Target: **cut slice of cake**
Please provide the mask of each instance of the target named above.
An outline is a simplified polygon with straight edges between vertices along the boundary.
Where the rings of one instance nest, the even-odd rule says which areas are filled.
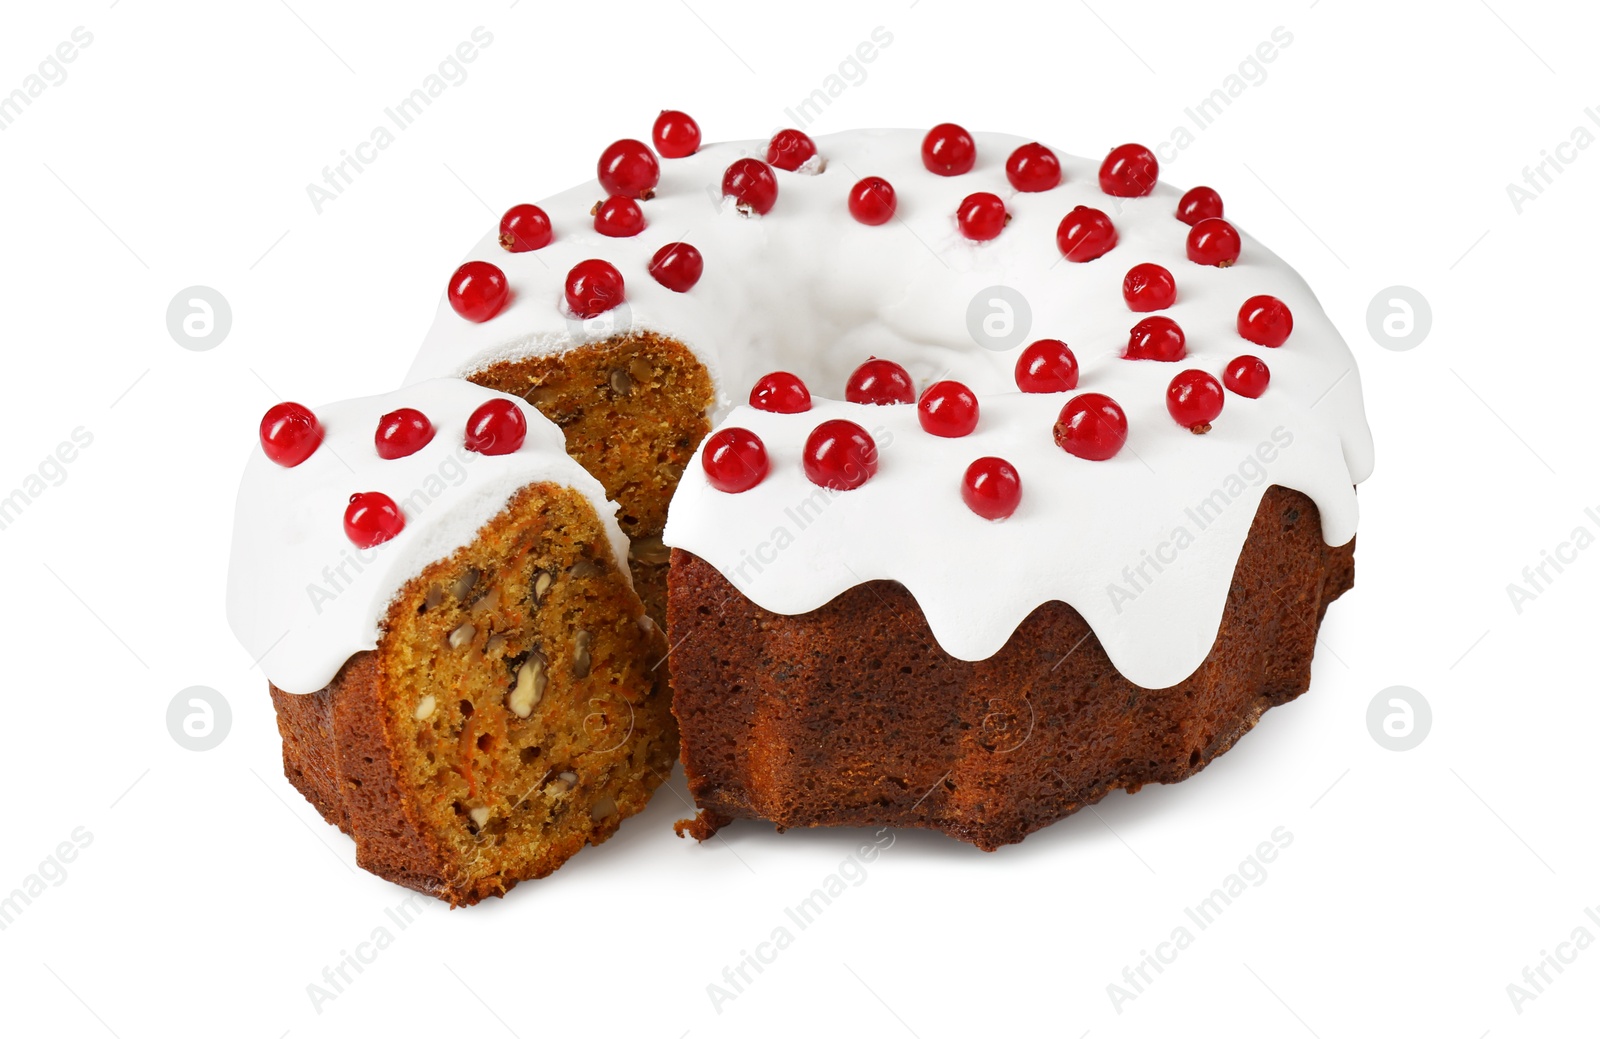
[[[566,455],[559,430],[521,401],[458,380],[439,380],[392,394],[310,409],[284,404],[269,412],[240,490],[229,590],[229,622],[271,681],[288,777],[328,821],[353,836],[361,867],[454,904],[469,904],[554,870],[584,846],[606,840],[670,772],[678,750],[663,666],[665,642],[630,585],[626,543],[601,486]]]

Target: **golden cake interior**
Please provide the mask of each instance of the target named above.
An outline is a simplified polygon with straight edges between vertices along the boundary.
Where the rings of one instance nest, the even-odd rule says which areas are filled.
[[[619,504],[618,523],[632,543],[631,560],[637,588],[653,618],[664,625],[667,552],[661,541],[668,506],[683,471],[710,426],[706,415],[714,400],[712,382],[704,366],[679,342],[653,333],[639,332],[616,336],[557,354],[496,363],[470,377],[472,382],[525,399],[564,431],[568,453],[603,484],[609,498]]]
[[[641,809],[677,758],[677,731],[669,710],[663,636],[646,617],[617,567],[601,524],[587,498],[568,488],[540,483],[524,489],[472,544],[430,566],[404,588],[391,608],[378,652],[391,745],[400,764],[402,795],[423,831],[433,834],[443,877],[441,896],[463,903],[500,892],[518,880],[544,876],[587,843],[600,843],[614,832],[621,819]]]

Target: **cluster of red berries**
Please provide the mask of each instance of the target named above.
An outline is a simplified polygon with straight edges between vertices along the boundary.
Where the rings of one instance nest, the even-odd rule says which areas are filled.
[[[864,484],[878,471],[877,445],[868,431],[849,420],[827,420],[815,427],[806,442],[802,462],[805,475],[814,483],[833,490],[851,490]],[[754,432],[738,427],[728,427],[710,436],[700,458],[711,486],[728,493],[739,493],[758,485],[771,470],[764,444]],[[802,379],[792,373],[779,371],[762,376],[752,388],[748,402],[758,410],[784,414],[801,414],[811,409],[811,394]]]
[[[1228,267],[1238,260],[1241,248],[1240,236],[1235,228],[1223,218],[1223,205],[1220,195],[1210,187],[1198,186],[1189,190],[1181,197],[1176,214],[1178,219],[1191,227],[1186,243],[1187,256],[1192,261],[1205,266]]]
[[[271,461],[286,468],[296,467],[313,455],[324,439],[323,427],[312,410],[298,403],[284,402],[269,408],[259,425],[259,438],[264,452]],[[480,405],[468,418],[462,443],[467,450],[486,455],[505,455],[519,450],[525,442],[528,424],[520,407],[509,399],[497,398]],[[380,492],[359,492],[351,496],[343,518],[346,536],[359,548],[371,548],[395,538],[405,527],[405,516],[391,497]],[[391,460],[408,457],[433,441],[437,430],[424,413],[414,408],[402,408],[382,415],[374,433],[374,448],[380,459]]]
[[[979,412],[977,397],[966,385],[952,380],[937,381],[918,396],[909,373],[895,362],[872,357],[853,372],[846,385],[846,399],[852,403],[872,405],[917,404],[919,423],[928,434],[949,438],[965,437],[976,429]],[[835,418],[818,424],[807,438],[801,462],[807,478],[820,486],[840,491],[860,487],[878,471],[877,446],[870,433],[857,423]],[[770,470],[765,448],[755,432],[732,426],[711,436],[702,455],[702,465],[712,486],[731,494],[759,485]],[[1016,468],[1002,458],[984,457],[973,461],[964,473],[961,492],[964,502],[977,514],[992,521],[1010,516],[1021,501],[1021,480]],[[797,375],[779,371],[763,376],[753,387],[748,402],[758,410],[787,414],[803,413],[811,408],[811,393]]]
[[[1200,434],[1221,412],[1224,387],[1242,396],[1257,398],[1264,393],[1271,376],[1266,364],[1252,355],[1241,355],[1226,365],[1221,383],[1207,373],[1192,369],[1180,373],[1168,384],[1168,411],[1179,424]],[[1101,461],[1115,455],[1127,439],[1127,417],[1114,400],[1100,393],[1086,393],[1073,398],[1063,407],[1054,430],[1058,446],[1079,457]],[[1058,339],[1041,339],[1024,348],[1013,371],[1017,387],[1027,393],[1060,393],[1077,388],[1079,367],[1070,348]],[[1124,358],[1175,362],[1186,357],[1184,332],[1170,317],[1154,316],[1141,321],[1132,328]],[[1272,296],[1254,296],[1241,307],[1238,318],[1239,335],[1254,343],[1274,347],[1282,345],[1293,326],[1288,306]],[[1170,273],[1155,264],[1141,264],[1129,271],[1123,290],[1131,310],[1139,311],[1169,306],[1176,295]]]
[[[1260,398],[1270,383],[1270,369],[1260,358],[1247,354],[1236,357],[1225,366],[1221,382],[1208,373],[1193,369],[1182,372],[1173,378],[1167,390],[1167,410],[1179,424],[1197,433],[1207,432],[1222,410],[1224,388],[1247,398]],[[1279,347],[1286,341],[1293,328],[1292,314],[1286,304],[1271,295],[1257,295],[1246,300],[1236,317],[1239,336],[1253,343],[1271,348]],[[1181,333],[1179,329],[1180,350],[1176,355],[1157,359],[1181,360]],[[1140,328],[1155,319],[1147,319],[1134,329],[1136,339]],[[1134,354],[1131,340],[1127,357],[1144,356]]]
[[[564,290],[566,302],[572,313],[581,318],[593,318],[620,305],[626,297],[624,277],[617,267],[605,260],[590,258],[575,264],[566,275]],[[681,293],[689,291],[699,280],[704,270],[703,256],[695,246],[680,241],[664,245],[653,254],[647,269],[657,282],[672,291]]]
[[[775,206],[778,195],[778,181],[773,169],[796,173],[811,163],[819,172],[822,164],[814,141],[799,129],[785,129],[777,132],[769,141],[765,161],[750,156],[736,160],[725,170],[722,181],[723,197],[732,199],[737,210],[746,216],[767,214]]]
[[[1177,423],[1197,433],[1205,433],[1222,410],[1224,388],[1246,397],[1257,398],[1264,394],[1271,377],[1266,363],[1251,355],[1240,355],[1226,365],[1221,382],[1206,372],[1192,369],[1180,373],[1168,384],[1167,409]],[[1292,313],[1284,302],[1268,294],[1249,297],[1237,312],[1236,327],[1239,335],[1247,341],[1273,349],[1287,341],[1293,327]],[[1177,362],[1186,356],[1185,336],[1181,327],[1172,319],[1158,315],[1141,320],[1130,331],[1129,342],[1123,354],[1126,359]],[[1122,291],[1130,309],[1137,312],[1169,307],[1177,295],[1171,274],[1157,264],[1141,264],[1128,271]]]
[[[736,210],[747,216],[760,216],[770,212],[776,203],[779,187],[774,169],[790,172],[799,172],[809,165],[814,172],[820,172],[822,164],[815,141],[799,129],[783,129],[774,134],[768,144],[765,161],[752,157],[740,158],[728,166],[724,173],[721,185],[723,196],[733,200]],[[892,214],[892,190],[889,205]]]
[[[970,388],[956,380],[940,380],[930,385],[918,396],[907,369],[892,361],[872,357],[853,372],[846,385],[846,399],[853,403],[874,405],[915,404],[920,427],[931,435],[953,439],[967,436],[976,429],[979,419],[979,400]],[[962,476],[961,493],[964,503],[976,514],[990,521],[1011,517],[1021,502],[1022,490],[1020,475],[1015,467],[1002,457],[984,456],[971,462]],[[808,460],[812,457],[810,441],[805,454]]]
[[[954,380],[937,381],[918,395],[908,370],[893,361],[870,357],[846,380],[845,397],[850,403],[873,405],[916,404],[920,426],[931,435],[958,439],[975,431],[979,417],[979,402],[970,388]],[[1228,364],[1221,383],[1207,372],[1189,368],[1173,378],[1167,390],[1167,407],[1175,422],[1203,434],[1221,413],[1224,387],[1243,396],[1258,397],[1265,391],[1271,373],[1260,359],[1244,354]],[[844,419],[819,424],[808,439],[803,457],[807,477],[821,486],[844,491],[861,485],[877,471],[877,447],[865,429]],[[1115,457],[1128,438],[1126,412],[1108,395],[1092,392],[1075,395],[1062,407],[1052,433],[1060,448],[1087,461]],[[770,470],[765,448],[756,433],[735,427],[720,431],[708,443],[701,460],[712,486],[731,494],[759,485]],[[1058,393],[1077,389],[1080,368],[1070,348],[1058,339],[1041,339],[1024,348],[1013,369],[1017,387],[1027,393]],[[972,462],[963,478],[963,498],[973,511],[991,520],[1013,514],[1021,498],[1020,475],[1005,459],[986,457]],[[1239,334],[1262,345],[1281,346],[1293,324],[1286,306],[1271,296],[1248,299],[1239,314]],[[811,396],[803,380],[790,372],[772,372],[755,382],[748,403],[759,410],[788,414],[803,413],[811,408]],[[1175,361],[1185,357],[1183,331],[1171,319],[1157,316],[1140,322],[1131,333],[1127,358]],[[1155,265],[1142,265],[1129,273],[1135,288],[1125,290],[1131,306],[1156,296],[1169,306],[1174,295],[1170,273]]]
[[[1099,209],[1078,205],[1064,217],[1057,230],[1057,245],[1065,259],[1074,262],[1087,262],[1108,253],[1118,242],[1117,231],[1109,216]],[[1189,260],[1202,266],[1229,267],[1238,260],[1241,250],[1241,239],[1234,226],[1219,217],[1200,219],[1191,228],[1186,239],[1186,253]]]
[[[633,237],[647,226],[642,202],[652,198],[661,173],[656,153],[667,159],[692,155],[700,145],[700,129],[693,119],[680,111],[662,111],[653,129],[654,152],[641,141],[623,138],[603,151],[596,170],[601,185],[609,194],[591,210],[597,232],[612,237]],[[735,161],[723,172],[722,191],[744,215],[765,215],[776,205],[779,185],[774,169],[792,172],[821,164],[815,140],[796,128],[775,132],[762,159],[748,156]],[[1191,227],[1185,246],[1190,261],[1225,268],[1237,261],[1242,244],[1238,232],[1223,218],[1221,197],[1209,187],[1196,187],[1183,196],[1175,215]],[[474,260],[455,271],[447,295],[454,309],[469,320],[480,322],[495,317],[510,297],[504,273],[493,264]],[[1057,226],[1057,245],[1064,258],[1074,262],[1089,262],[1109,252],[1119,242],[1116,227],[1104,210],[1076,205]],[[1159,162],[1144,145],[1125,144],[1111,150],[1098,171],[1102,192],[1113,197],[1148,197],[1159,179]],[[592,318],[618,305],[625,298],[622,274],[605,261],[589,260],[568,272],[567,304],[578,317]],[[939,176],[959,176],[974,169],[977,152],[974,137],[958,124],[942,123],[932,128],[922,140],[921,155],[925,168]],[[1014,149],[1005,165],[1008,182],[1019,192],[1043,192],[1062,182],[1061,162],[1049,148],[1034,141]],[[1001,197],[991,192],[973,192],[964,198],[955,212],[957,229],[967,239],[981,243],[996,238],[1012,219]],[[548,215],[536,205],[524,204],[510,208],[501,220],[500,242],[511,253],[540,249],[554,238]],[[895,187],[878,175],[857,180],[847,195],[847,209],[856,221],[871,226],[886,224],[897,212]],[[674,243],[653,256],[648,271],[668,288],[682,293],[694,285],[704,267],[699,252],[685,243]],[[1161,309],[1153,303],[1141,309]]]
[[[1059,414],[1053,430],[1055,442],[1070,454],[1089,460],[1105,460],[1114,456],[1127,440],[1126,415],[1113,399],[1103,394],[1091,392],[1077,395],[1068,400]],[[1019,389],[1026,393],[1059,393],[1077,389],[1080,368],[1071,349],[1062,340],[1046,338],[1035,341],[1025,348],[1019,356],[1014,369],[1014,379]]]
[[[1226,364],[1221,382],[1209,373],[1196,369],[1189,369],[1179,373],[1169,383],[1166,398],[1168,412],[1178,424],[1197,434],[1207,433],[1223,409],[1225,388],[1243,397],[1258,398],[1264,393],[1270,380],[1270,371],[1265,363],[1252,355],[1241,355]]]
[[[1292,313],[1283,301],[1269,295],[1256,295],[1247,299],[1238,312],[1235,327],[1242,338],[1259,345],[1276,348],[1286,341],[1293,328]],[[1161,315],[1140,320],[1131,330],[1124,357],[1139,360],[1178,361],[1186,355],[1185,338],[1182,328],[1171,319]],[[1130,269],[1124,279],[1122,292],[1128,308],[1136,313],[1167,309],[1176,301],[1176,283],[1170,271],[1155,263],[1141,263]]]
[[[1222,216],[1222,200],[1215,190],[1202,186],[1190,190],[1181,198],[1176,214],[1178,219],[1191,227],[1186,244],[1187,257],[1193,262],[1207,266],[1228,267],[1238,260],[1242,241],[1237,231]],[[1112,150],[1101,166],[1099,176],[1101,187],[1106,194],[1118,197],[1139,197],[1149,195],[1157,183],[1159,169],[1156,157],[1143,145],[1125,144]]]
[[[608,237],[633,238],[647,227],[643,203],[653,198],[661,174],[656,154],[669,159],[691,156],[700,145],[700,130],[694,119],[683,112],[662,111],[653,126],[654,151],[642,141],[631,139],[616,140],[603,151],[597,163],[597,179],[607,195],[591,209],[595,231]],[[501,312],[511,295],[505,274],[496,264],[472,260],[458,268],[450,280],[446,295],[453,309],[468,321],[485,322]],[[613,264],[593,258],[576,264],[565,279],[568,305],[578,317],[591,318],[621,303],[625,295],[622,275]],[[499,243],[509,253],[539,250],[555,239],[550,217],[540,206],[525,203],[513,206],[501,216]],[[654,254],[647,269],[658,282],[672,291],[687,292],[703,273],[703,257],[694,246],[679,241],[663,247]]]
[[[1211,188],[1198,187],[1183,195],[1176,216],[1191,227],[1185,248],[1190,261],[1209,266],[1227,267],[1239,258],[1241,242],[1237,231],[1223,219],[1221,197]],[[1159,162],[1151,150],[1139,144],[1125,144],[1112,149],[1099,169],[1099,184],[1105,194],[1123,199],[1151,195],[1159,179]],[[1062,255],[1071,262],[1088,262],[1109,252],[1118,242],[1117,230],[1106,212],[1089,206],[1076,206],[1058,224],[1057,243]],[[953,123],[936,125],[924,138],[922,149],[923,166],[937,175],[954,176],[968,172],[975,166],[976,146],[971,134]],[[1006,161],[1006,175],[1013,187],[1022,192],[1046,191],[1058,186],[1062,178],[1059,160],[1048,148],[1036,142],[1017,147]],[[964,199],[956,214],[961,234],[980,242],[997,236],[1008,220],[1002,200],[989,193],[976,193]],[[865,189],[863,180],[851,193],[851,210],[861,222],[873,223],[856,212],[856,199]]]
[[[851,490],[865,484],[877,472],[878,456],[876,444],[869,432],[856,423],[840,418],[819,423],[807,438],[802,459],[803,470],[808,479],[820,486],[837,491]],[[770,464],[764,444],[756,433],[741,427],[727,427],[708,437],[701,455],[702,464],[710,485],[725,493],[739,493],[758,485],[770,472]]]

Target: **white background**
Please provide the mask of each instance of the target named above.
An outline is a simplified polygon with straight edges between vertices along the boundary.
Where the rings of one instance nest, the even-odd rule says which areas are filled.
[[[9,1035],[809,1035],[1305,1035],[1547,1036],[1595,1033],[1600,945],[1586,949],[1518,1013],[1506,987],[1582,924],[1599,941],[1600,853],[1593,816],[1599,550],[1586,551],[1518,614],[1506,590],[1598,508],[1594,283],[1600,148],[1585,150],[1519,213],[1505,190],[1600,105],[1590,5],[1375,2],[1052,4],[662,2],[648,5],[244,3],[11,5],[0,38],[0,94],[15,88],[79,25],[94,41],[0,136],[1,494],[11,493],[80,425],[94,441],[0,536],[6,591],[1,895],[22,882],[79,826],[93,841],[0,935],[0,1032]],[[956,121],[1096,156],[1125,139],[1158,144],[1279,25],[1294,42],[1162,175],[1218,187],[1233,218],[1303,271],[1359,357],[1378,448],[1378,473],[1363,488],[1357,588],[1330,609],[1308,696],[1279,710],[1196,779],[1107,801],[997,854],[908,831],[719,1014],[707,991],[869,836],[865,831],[789,832],[744,821],[704,848],[672,836],[686,794],[679,778],[614,840],[502,900],[451,913],[432,903],[402,932],[383,915],[408,894],[354,868],[352,846],[285,783],[266,685],[223,622],[225,559],[236,477],[261,412],[279,397],[324,401],[389,389],[403,374],[456,259],[502,209],[586,179],[606,142],[645,134],[660,107],[692,111],[709,140],[767,135],[879,25],[894,39],[809,130]],[[494,40],[455,85],[319,216],[304,191],[481,24]],[[1250,889],[1119,1013],[1107,991],[1279,826],[1294,840]],[[1382,349],[1367,330],[1368,303],[1390,285],[1415,287],[1432,304],[1432,333],[1409,353]],[[191,752],[167,733],[168,701],[193,684],[216,688],[232,706],[232,730],[216,750]],[[1415,750],[1386,750],[1367,731],[1368,702],[1394,684],[1416,688],[1432,706],[1433,730]],[[198,283],[231,301],[232,332],[209,352],[182,350],[165,326],[169,300]],[[395,940],[317,1011],[306,987],[383,924]]]

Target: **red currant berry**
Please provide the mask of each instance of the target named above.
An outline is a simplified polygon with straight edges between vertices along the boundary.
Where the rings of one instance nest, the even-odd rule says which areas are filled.
[[[770,467],[764,444],[756,434],[743,428],[729,427],[712,434],[707,439],[701,458],[708,481],[717,490],[727,493],[740,493],[758,485],[768,474]]]
[[[565,285],[566,300],[573,313],[582,318],[592,318],[616,306],[623,301],[625,289],[623,275],[611,264],[598,258],[579,261],[568,273]]]
[[[897,363],[884,359],[872,358],[860,365],[849,378],[846,388],[846,400],[853,403],[878,405],[911,404],[916,399],[913,381],[906,369]]]
[[[1184,194],[1180,200],[1176,213],[1179,220],[1191,226],[1204,219],[1223,217],[1223,204],[1219,194],[1214,189],[1203,186],[1197,186]]]
[[[1022,490],[1019,472],[1009,462],[997,457],[982,457],[971,463],[965,472],[962,484],[962,498],[966,505],[980,517],[990,520],[1002,520],[1012,515],[1020,503]]]
[[[976,149],[973,138],[964,128],[952,123],[941,123],[932,128],[925,137],[921,149],[922,160],[926,170],[942,176],[953,176],[968,173],[975,165]]]
[[[691,155],[698,149],[701,139],[701,132],[695,120],[684,112],[672,110],[663,110],[655,121],[652,134],[656,150],[663,158],[682,158]]]
[[[405,527],[405,517],[391,497],[379,492],[360,492],[351,496],[344,514],[344,530],[349,540],[361,549],[373,548],[398,536]]]
[[[766,159],[771,165],[786,171],[796,171],[809,160],[817,155],[817,149],[812,139],[802,131],[795,129],[785,129],[777,132],[769,142]]]
[[[802,380],[792,373],[777,371],[763,376],[753,386],[749,399],[750,405],[758,410],[786,414],[803,413],[811,409],[811,394]]]
[[[510,454],[522,448],[527,432],[527,422],[521,408],[511,400],[497,398],[486,402],[473,411],[467,422],[464,445],[469,451],[492,456]]]
[[[284,402],[275,405],[266,412],[260,423],[259,436],[263,451],[272,462],[287,468],[297,466],[311,456],[322,442],[324,431],[311,409],[296,403]]]
[[[1100,210],[1084,206],[1077,206],[1065,216],[1058,227],[1057,236],[1058,247],[1066,259],[1073,262],[1087,262],[1102,256],[1117,244],[1118,234],[1109,217]]]
[[[1017,387],[1025,393],[1050,393],[1069,391],[1077,386],[1079,372],[1075,356],[1065,343],[1056,339],[1041,339],[1027,346],[1018,358],[1014,373]]]
[[[877,472],[879,452],[871,435],[856,423],[840,418],[821,422],[807,438],[803,454],[803,469],[808,479],[819,486],[840,491],[857,488],[866,482]]]
[[[1156,157],[1148,148],[1138,144],[1124,144],[1113,149],[1102,163],[1099,173],[1099,182],[1104,193],[1118,197],[1141,197],[1151,194],[1158,180],[1159,167]]]
[[[1242,396],[1250,398],[1259,398],[1265,391],[1270,381],[1270,372],[1268,366],[1260,359],[1250,355],[1242,355],[1229,362],[1224,372],[1223,384],[1230,390]]]
[[[623,139],[612,143],[603,152],[597,165],[598,180],[608,195],[623,195],[633,198],[648,200],[652,197],[660,175],[659,165],[653,152],[642,142],[632,139]]]
[[[1098,393],[1085,393],[1072,398],[1063,406],[1053,430],[1055,442],[1064,450],[1078,457],[1090,460],[1105,460],[1114,456],[1126,442],[1128,431],[1126,416],[1118,404],[1109,397]]]
[[[674,292],[686,292],[697,283],[703,272],[703,257],[697,248],[684,242],[666,244],[655,252],[649,266],[649,271],[656,281]]]
[[[894,217],[897,205],[896,195],[890,183],[881,177],[869,176],[857,182],[850,191],[848,198],[849,211],[857,221],[872,226],[882,225]]]
[[[1042,192],[1056,187],[1062,180],[1059,160],[1049,148],[1039,143],[1029,143],[1016,148],[1009,157],[1006,164],[1006,174],[1009,181],[1016,190],[1023,192]]]
[[[964,237],[975,241],[988,241],[998,236],[1009,221],[1004,202],[996,195],[986,192],[979,192],[968,195],[961,203],[956,214],[958,226]]]
[[[1246,300],[1238,313],[1237,328],[1239,335],[1248,341],[1267,347],[1279,347],[1287,340],[1293,329],[1292,313],[1284,302],[1270,295],[1255,295]]]
[[[412,408],[402,408],[382,416],[375,432],[375,447],[378,455],[385,460],[397,459],[411,455],[431,442],[435,434],[435,428],[427,417],[419,410]]]
[[[459,315],[473,322],[484,322],[495,316],[501,309],[509,297],[509,289],[503,272],[496,265],[483,261],[469,261],[458,268],[450,279],[447,294],[451,306]]]
[[[1128,307],[1135,312],[1147,312],[1165,309],[1174,303],[1176,295],[1175,278],[1166,268],[1154,263],[1141,263],[1130,269],[1124,279],[1122,291]]]
[[[1166,396],[1168,412],[1178,424],[1197,434],[1208,432],[1211,424],[1221,413],[1224,397],[1222,384],[1207,372],[1191,369],[1179,373],[1169,384]]]
[[[519,204],[507,210],[500,223],[499,241],[502,248],[512,253],[536,250],[550,243],[553,237],[551,225],[547,214],[540,207],[530,204]]]
[[[778,192],[777,182],[770,166],[758,159],[742,158],[731,164],[724,173],[722,184],[723,195],[734,199],[737,207],[741,213],[763,215],[770,211],[775,203]]]
[[[1229,267],[1237,261],[1241,250],[1241,240],[1237,231],[1226,221],[1220,218],[1205,218],[1193,226],[1187,237],[1187,254],[1189,259],[1198,264],[1219,267]]]
[[[1184,332],[1176,322],[1164,316],[1154,316],[1140,321],[1130,331],[1128,345],[1123,356],[1128,359],[1175,362],[1186,357],[1186,342]]]
[[[611,237],[622,238],[635,236],[645,228],[646,224],[642,209],[637,201],[626,196],[614,195],[595,205],[591,212],[594,218],[594,228],[598,233]]]
[[[923,430],[933,435],[949,438],[964,437],[976,428],[979,416],[979,403],[972,391],[960,382],[946,380],[934,383],[925,390],[918,401],[918,419]]]

